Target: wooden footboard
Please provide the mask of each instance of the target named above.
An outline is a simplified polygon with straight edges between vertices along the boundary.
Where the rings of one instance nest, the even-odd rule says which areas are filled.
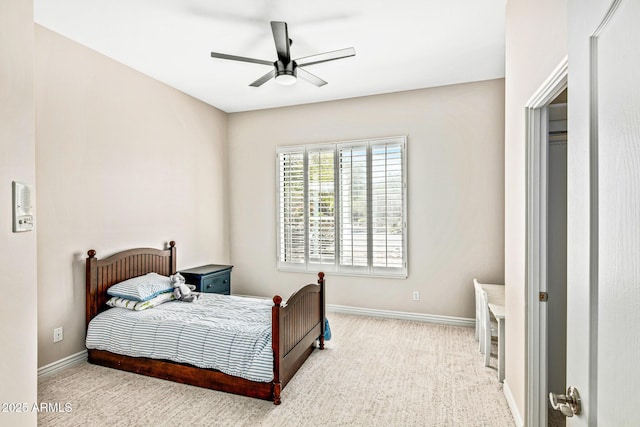
[[[295,293],[282,306],[282,298],[277,295],[273,298],[274,304],[272,308],[272,332],[274,359],[274,404],[280,404],[280,391],[289,381],[312,352],[316,341],[319,340],[320,349],[324,349],[325,309],[324,293],[324,273],[320,272],[318,276],[318,286],[313,284],[304,286]]]

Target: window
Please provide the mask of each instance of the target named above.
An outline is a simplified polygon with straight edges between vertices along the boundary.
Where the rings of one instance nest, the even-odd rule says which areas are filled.
[[[407,276],[406,234],[406,174],[405,167],[406,137],[394,137],[381,139],[288,147],[279,147],[277,151],[278,235],[278,267],[283,270],[312,271],[322,270],[348,274]]]

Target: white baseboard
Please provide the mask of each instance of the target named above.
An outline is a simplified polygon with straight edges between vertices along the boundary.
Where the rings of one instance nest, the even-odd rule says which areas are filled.
[[[331,304],[326,304],[327,311],[332,312],[367,316],[424,322],[456,326],[471,327],[475,327],[475,319],[447,316],[434,315],[418,313],[404,312],[384,310],[363,308]]]
[[[508,406],[511,412],[517,427],[524,427],[524,423],[523,418],[518,409],[511,391],[506,380],[503,383],[503,392],[507,401]]]
[[[38,369],[38,380],[45,378],[65,369],[73,365],[83,362],[87,360],[87,349],[77,353],[59,360],[50,364],[44,366]]]

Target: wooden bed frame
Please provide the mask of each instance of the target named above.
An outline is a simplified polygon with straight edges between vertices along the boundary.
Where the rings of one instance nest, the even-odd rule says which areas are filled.
[[[125,356],[101,350],[88,349],[88,362],[95,364],[168,380],[272,401],[277,405],[281,403],[281,392],[314,349],[316,340],[320,342],[320,349],[324,349],[325,311],[324,273],[319,272],[317,284],[303,286],[290,296],[283,306],[281,296],[275,295],[272,310],[272,346],[274,358],[273,382],[257,382],[226,374],[216,370],[199,368],[192,365],[146,358]],[[86,325],[100,312],[110,308],[105,304],[109,297],[106,290],[111,286],[126,279],[153,272],[167,276],[176,273],[176,242],[170,241],[168,249],[139,248],[122,251],[104,259],[97,259],[95,250],[89,250],[86,262]]]

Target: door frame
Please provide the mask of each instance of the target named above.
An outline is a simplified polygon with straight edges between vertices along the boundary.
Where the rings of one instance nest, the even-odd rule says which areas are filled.
[[[539,304],[539,294],[547,290],[547,213],[548,149],[548,106],[568,85],[568,57],[565,57],[525,105],[526,127],[526,236],[525,283],[526,295],[526,372],[527,395],[526,404],[526,426],[546,425],[547,411],[547,357],[547,337],[546,304]]]

